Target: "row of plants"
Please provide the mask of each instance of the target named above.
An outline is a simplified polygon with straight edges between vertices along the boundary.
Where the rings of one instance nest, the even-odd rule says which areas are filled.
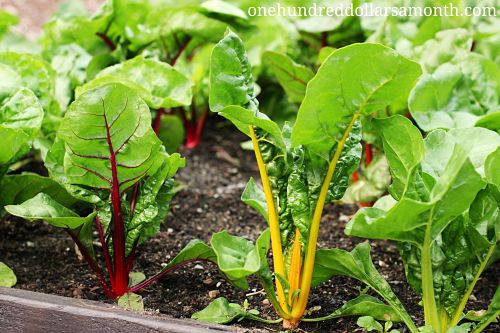
[[[487,311],[464,313],[466,303],[483,272],[499,258],[500,208],[500,148],[499,121],[500,71],[496,55],[494,22],[438,18],[385,18],[382,23],[359,17],[331,20],[287,19],[247,17],[244,10],[253,2],[238,3],[240,7],[220,1],[194,2],[181,5],[146,1],[115,0],[106,2],[96,15],[87,17],[70,1],[44,28],[39,56],[20,51],[27,45],[8,28],[17,19],[3,11],[0,44],[10,51],[0,52],[0,102],[1,132],[6,144],[0,148],[0,203],[7,213],[32,221],[41,220],[68,232],[109,297],[121,304],[142,308],[139,291],[171,271],[193,261],[211,261],[236,288],[248,289],[247,277],[256,275],[279,319],[262,319],[255,311],[221,297],[192,317],[221,324],[244,318],[276,323],[293,330],[302,321],[321,321],[349,315],[362,316],[358,323],[367,329],[390,330],[393,322],[402,322],[410,332],[480,332],[500,315],[500,291],[498,287]],[[184,140],[186,149],[196,147],[209,109],[229,120],[250,139],[243,146],[254,151],[262,186],[250,178],[241,199],[261,214],[269,226],[254,243],[224,231],[214,234],[209,245],[194,239],[157,274],[149,278],[133,270],[137,248],[159,231],[176,189],[173,177],[186,162],[176,151]],[[397,242],[410,286],[421,295],[426,325],[420,328],[371,261],[369,243],[361,243],[350,252],[339,249],[316,249],[324,205],[351,202],[374,202],[374,206],[360,209],[346,226],[345,234],[372,239],[387,239]],[[366,284],[385,301],[363,293],[328,316],[314,319],[305,316],[310,290],[334,276],[349,276]],[[16,283],[12,270],[0,264],[0,282],[10,286]],[[42,163],[47,174],[18,172],[34,160]],[[272,271],[266,257],[272,248]],[[387,322],[384,329],[376,320]]]

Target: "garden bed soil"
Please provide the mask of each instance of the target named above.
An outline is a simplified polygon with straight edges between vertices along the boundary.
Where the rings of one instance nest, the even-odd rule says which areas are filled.
[[[171,211],[159,234],[141,247],[134,270],[143,272],[148,276],[153,275],[192,239],[198,238],[208,242],[212,233],[227,229],[230,233],[255,240],[266,226],[265,221],[255,212],[240,201],[240,196],[249,177],[259,178],[252,151],[241,150],[240,143],[247,139],[228,123],[212,117],[208,123],[199,147],[193,150],[180,152],[186,157],[186,167],[180,171],[176,179],[188,186],[175,196],[171,205]],[[17,288],[70,297],[110,302],[99,287],[96,279],[85,263],[76,257],[72,241],[63,230],[51,227],[42,222],[28,223],[20,219],[8,217],[0,222],[0,259],[13,268],[18,278]],[[141,291],[148,312],[178,318],[185,318],[202,309],[212,301],[214,297],[225,296],[232,302],[241,303],[246,299],[266,318],[277,318],[255,279],[251,281],[252,291],[238,291],[225,281],[214,265],[207,263],[189,265],[165,277]],[[372,254],[375,265],[389,282],[408,310],[418,322],[422,323],[423,312],[418,304],[419,298],[406,283],[402,264],[396,247],[393,243],[384,241],[371,241]],[[358,282],[344,277],[335,277],[312,292],[308,307],[314,311],[309,315],[315,317],[331,313],[345,302],[357,296],[365,287]],[[355,206],[327,206],[323,217],[318,247],[335,247],[350,250],[362,240],[345,236],[343,232],[346,223],[355,211]],[[495,290],[500,274],[500,265],[493,265],[485,273],[474,292],[468,305],[470,309],[485,309]],[[302,323],[300,332],[318,332],[341,333],[361,332],[353,318],[342,318],[320,323]],[[245,321],[236,324],[252,332],[280,331],[281,326]],[[500,327],[497,323],[484,331],[488,333],[500,332]],[[397,325],[401,332],[408,331],[401,325]]]

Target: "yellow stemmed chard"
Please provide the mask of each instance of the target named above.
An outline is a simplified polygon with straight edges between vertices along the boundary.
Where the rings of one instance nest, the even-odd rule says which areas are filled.
[[[251,178],[241,199],[264,216],[270,226],[254,244],[246,239],[230,235],[225,231],[214,235],[211,242],[220,269],[237,287],[248,288],[246,277],[252,274],[257,275],[270,301],[280,318],[272,322],[283,321],[284,328],[293,329],[303,320],[311,287],[323,282],[325,275],[329,277],[334,273],[317,268],[317,261],[324,252],[317,252],[317,242],[324,205],[342,198],[351,175],[359,163],[361,154],[361,120],[368,115],[406,97],[421,71],[417,64],[402,57],[391,49],[377,44],[355,44],[335,51],[325,60],[314,77],[308,78],[304,67],[291,62],[283,62],[283,73],[288,73],[296,95],[302,89],[303,99],[293,126],[287,123],[281,128],[258,109],[251,69],[242,41],[229,30],[223,39],[214,47],[211,59],[210,90],[210,108],[231,121],[241,131],[250,137],[260,174],[262,189]],[[259,320],[255,313],[221,298],[193,316],[199,319],[222,323],[238,318],[248,317]],[[344,306],[342,312],[351,306],[352,314],[362,314],[366,309],[375,307],[381,311],[370,310],[370,314],[376,313],[385,314],[395,320],[403,319],[399,312],[370,296],[363,295]],[[269,243],[272,250],[274,274],[272,274],[267,262]]]

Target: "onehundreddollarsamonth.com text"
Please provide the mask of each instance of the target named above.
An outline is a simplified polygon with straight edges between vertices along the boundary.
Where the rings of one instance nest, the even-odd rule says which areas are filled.
[[[480,16],[497,17],[497,8],[494,6],[481,5],[473,6],[458,6],[452,3],[439,6],[384,6],[372,3],[365,3],[359,6],[353,6],[353,4],[340,4],[329,6],[320,5],[313,3],[309,6],[287,6],[277,3],[275,5],[267,6],[253,6],[248,8],[247,12],[249,16],[304,17],[333,17],[358,16],[456,16],[463,16],[467,17]]]

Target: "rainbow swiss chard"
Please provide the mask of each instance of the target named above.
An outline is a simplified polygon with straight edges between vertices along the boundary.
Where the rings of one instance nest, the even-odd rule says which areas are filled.
[[[257,275],[278,315],[283,319],[285,328],[295,328],[303,318],[311,288],[315,281],[314,276],[317,241],[324,204],[342,198],[350,176],[359,163],[361,152],[361,132],[360,119],[384,107],[400,96],[407,95],[420,73],[419,65],[400,56],[391,49],[376,44],[359,44],[340,49],[326,59],[316,75],[309,83],[294,126],[286,124],[281,128],[258,110],[258,102],[253,94],[253,83],[250,66],[241,40],[231,31],[215,47],[212,54],[210,104],[211,109],[233,122],[237,128],[251,138],[263,186],[262,191],[251,178],[241,199],[257,210],[267,220],[269,227],[257,241],[255,246],[247,240],[223,232],[212,236],[212,246],[217,257],[219,267],[238,287],[248,287],[245,277],[252,274]],[[274,265],[274,282],[266,257],[270,239]],[[378,303],[373,307],[381,307],[399,321],[400,316],[388,306]],[[209,318],[208,309],[193,316],[205,319]],[[359,309],[354,314],[362,314]]]
[[[47,156],[46,165],[52,178],[62,185],[78,201],[67,207],[47,193],[40,193],[20,204],[4,207],[9,213],[30,220],[43,219],[53,226],[65,228],[94,272],[107,295],[113,299],[138,291],[187,260],[204,260],[213,256],[211,249],[197,239],[188,244],[161,272],[145,281],[131,281],[130,275],[138,245],[157,233],[166,216],[173,193],[173,176],[185,161],[177,154],[168,155],[151,127],[151,116],[148,106],[134,90],[118,83],[110,83],[82,93],[70,106],[62,121],[54,144]],[[102,259],[107,275],[106,279],[94,250],[92,230],[97,229],[102,252]]]

